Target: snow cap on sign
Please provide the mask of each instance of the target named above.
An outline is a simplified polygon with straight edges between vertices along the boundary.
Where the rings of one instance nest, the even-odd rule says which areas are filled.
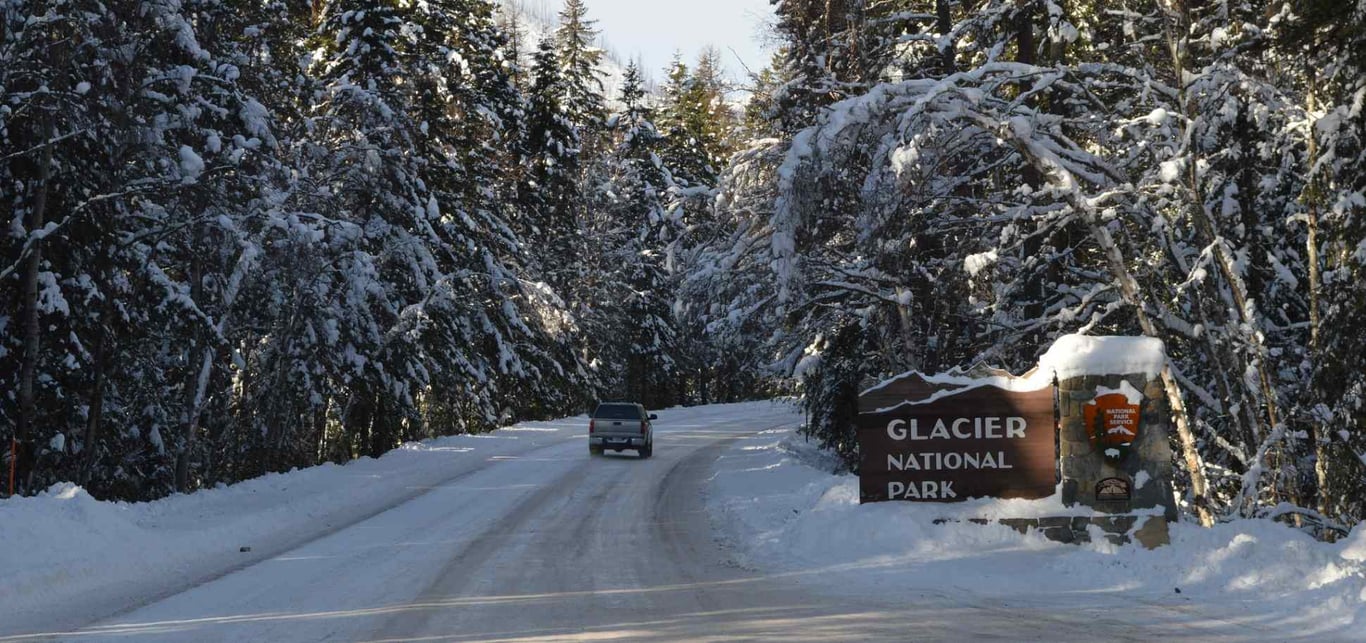
[[[1039,359],[1038,371],[1045,373],[1054,373],[1061,379],[1091,375],[1117,374],[1121,375],[1144,374],[1151,378],[1157,377],[1166,364],[1167,359],[1163,341],[1150,337],[1104,336],[1100,337],[1069,334],[1058,338]]]
[[[1118,394],[1123,395],[1129,404],[1141,404],[1144,395],[1127,380],[1122,380],[1118,388],[1111,388],[1103,386],[1097,386],[1095,393],[1097,398],[1111,394]]]

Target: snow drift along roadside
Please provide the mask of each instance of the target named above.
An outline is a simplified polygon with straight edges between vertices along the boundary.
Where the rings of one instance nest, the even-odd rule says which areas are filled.
[[[491,460],[584,437],[587,418],[582,416],[547,422],[527,422],[482,435],[453,436],[404,445],[377,459],[362,458],[344,465],[326,464],[146,503],[100,502],[73,484],[59,484],[36,496],[0,499],[0,635],[74,626],[132,606],[188,584],[258,561],[390,507],[457,476],[480,469]]]
[[[1154,614],[1175,623],[1199,623],[1203,635],[1260,636],[1275,638],[1366,639],[1366,526],[1358,526],[1349,538],[1337,544],[1320,543],[1299,532],[1270,521],[1237,521],[1207,529],[1184,523],[1171,526],[1172,545],[1150,551],[1136,545],[1118,547],[1105,542],[1082,545],[1056,544],[1033,532],[1022,535],[1005,526],[967,524],[965,518],[1050,515],[1056,502],[982,499],[953,504],[888,502],[860,505],[857,476],[831,474],[835,461],[790,429],[775,429],[742,441],[719,460],[707,501],[716,525],[744,565],[769,573],[789,574],[819,591],[874,600],[935,596],[954,602],[1069,607],[1104,612],[1107,618],[1151,618]],[[934,523],[940,517],[963,522]]]

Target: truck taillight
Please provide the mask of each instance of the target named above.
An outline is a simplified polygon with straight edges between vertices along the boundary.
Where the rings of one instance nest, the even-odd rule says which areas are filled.
[[[640,431],[642,435],[646,432],[646,422],[642,421],[640,424]]]
[[[590,434],[594,432],[595,430],[595,420],[590,419],[589,430]]]

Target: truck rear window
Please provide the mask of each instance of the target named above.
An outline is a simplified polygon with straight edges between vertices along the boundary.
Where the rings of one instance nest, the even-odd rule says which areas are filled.
[[[635,405],[625,404],[600,404],[594,414],[594,418],[605,419],[641,419],[641,415],[639,410]]]

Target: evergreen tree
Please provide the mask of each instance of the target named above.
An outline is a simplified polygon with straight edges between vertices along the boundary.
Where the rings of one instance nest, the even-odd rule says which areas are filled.
[[[560,25],[555,32],[555,51],[559,65],[563,92],[562,108],[569,123],[579,130],[580,140],[588,144],[585,148],[590,155],[605,121],[606,112],[601,67],[604,52],[595,45],[598,34],[595,21],[587,18],[587,10],[583,0],[567,0],[559,14]]]
[[[947,15],[951,3],[947,0],[932,2],[892,2],[876,3],[865,0],[780,0],[774,2],[777,19],[775,27],[782,45],[782,66],[778,70],[786,82],[774,89],[772,116],[777,129],[790,134],[813,124],[819,110],[839,100],[867,92],[891,59],[905,55],[905,44],[935,39],[936,33],[910,20],[908,16],[934,15],[936,9]],[[938,34],[948,34],[942,20],[936,30]]]
[[[603,384],[612,397],[638,400],[650,407],[676,404],[677,333],[672,312],[675,298],[674,281],[666,267],[668,245],[674,233],[664,205],[668,178],[659,156],[662,140],[653,123],[638,67],[633,62],[626,69],[620,101],[623,109],[608,122],[616,145],[601,163],[604,181],[592,210],[600,215],[592,224],[591,236],[597,276],[584,317],[585,339],[599,362],[611,365],[601,370],[612,379]]]
[[[758,74],[753,74],[749,81],[750,85],[747,89],[749,97],[745,104],[739,127],[740,138],[743,142],[777,137],[780,133],[774,125],[775,98],[774,94],[781,85],[781,78],[774,65],[781,63],[781,53],[773,57],[776,64],[763,68]]]
[[[6,390],[17,391],[0,413],[14,419],[23,449],[19,468],[25,489],[41,487],[65,476],[88,481],[99,475],[99,491],[124,498],[188,487],[197,475],[190,463],[204,454],[199,440],[212,366],[227,352],[224,332],[238,293],[233,277],[251,268],[261,202],[254,198],[262,153],[274,142],[259,104],[242,93],[236,69],[201,47],[192,25],[204,17],[178,5],[101,4],[53,2],[5,6],[0,87],[7,97],[0,114],[0,136],[4,136],[0,167],[6,186],[24,186],[4,195],[16,206],[0,272],[0,287],[16,289],[4,299],[17,305],[0,316],[21,320],[19,332],[9,331],[0,360],[15,359],[18,368],[5,368]],[[68,400],[73,397],[90,402],[76,409]],[[143,52],[130,59],[119,51]]]
[[[579,260],[583,241],[579,216],[581,203],[580,176],[580,141],[577,128],[569,118],[565,106],[566,86],[553,42],[543,38],[536,54],[533,69],[533,83],[528,99],[527,141],[524,159],[528,166],[521,192],[521,206],[534,223],[529,231],[536,246],[544,250],[539,253],[539,270],[558,295],[568,297],[581,279]]]
[[[213,0],[185,3],[0,2],[0,198],[11,205],[10,234],[0,238],[0,383],[0,439],[20,438],[20,486],[25,493],[59,480],[77,480],[101,497],[144,498],[323,461],[379,454],[402,440],[490,427],[520,417],[564,414],[588,396],[591,381],[575,347],[573,319],[538,277],[527,248],[540,240],[519,234],[528,221],[520,198],[540,199],[526,189],[528,154],[525,99],[510,78],[515,69],[489,0],[446,0],[422,4]],[[552,149],[576,163],[572,126]],[[558,127],[556,106],[540,113]]]
[[[733,144],[735,118],[726,99],[727,88],[722,76],[718,53],[707,49],[699,57],[696,68],[692,71],[676,57],[668,76],[659,118],[665,141],[661,156],[670,173],[669,218],[676,230],[669,250],[673,263],[680,266],[697,265],[700,252],[724,233],[715,216],[714,203],[722,169],[726,166]],[[689,357],[683,369],[692,375],[691,394],[700,401],[722,400],[733,401],[746,393],[750,374],[740,372],[745,353],[732,350],[736,347],[717,341],[708,325],[707,307],[694,300],[679,301],[677,313],[680,327],[681,354]]]
[[[734,118],[725,96],[727,91],[717,52],[709,49],[700,54],[696,70],[691,70],[679,60],[675,60],[669,72],[660,121],[668,142],[665,151],[665,159],[676,181],[686,186],[714,186],[731,153]]]
[[[511,75],[515,86],[521,89],[525,88],[526,82],[524,67],[526,50],[525,41],[526,36],[523,26],[523,18],[521,12],[515,4],[501,3],[500,7],[498,24],[506,40],[506,44],[504,48],[505,56],[511,67],[509,71]]]

